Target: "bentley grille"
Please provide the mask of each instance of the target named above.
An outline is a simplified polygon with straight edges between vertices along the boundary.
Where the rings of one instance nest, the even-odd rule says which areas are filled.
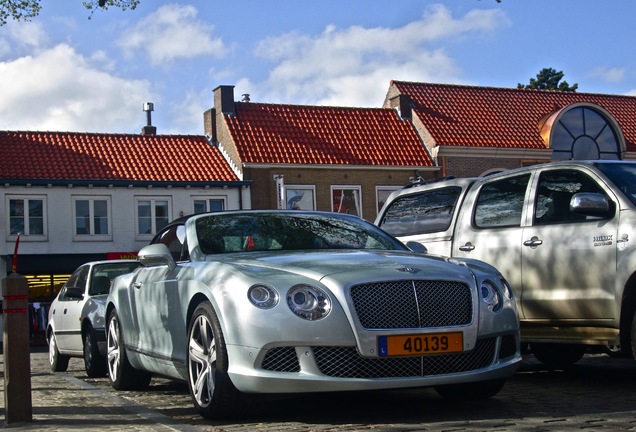
[[[502,359],[515,355],[516,351],[516,339],[514,335],[505,335],[500,337],[500,348],[497,356],[497,336],[478,340],[474,349],[466,352],[423,356],[380,358],[366,358],[361,356],[355,347],[332,347],[328,346],[312,348],[317,365],[321,372],[328,376],[342,378],[382,378],[421,377],[471,371],[487,367]],[[264,360],[262,366],[266,370],[282,372],[299,372],[300,368],[295,349],[291,347],[278,347],[269,351]]]
[[[463,283],[450,281],[405,280],[387,282],[369,283],[352,286],[350,291],[355,311],[362,326],[367,329],[425,328],[464,325],[471,323],[473,310],[470,287]]]

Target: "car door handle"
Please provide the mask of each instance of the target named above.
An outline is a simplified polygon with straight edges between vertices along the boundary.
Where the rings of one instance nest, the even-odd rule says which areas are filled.
[[[459,250],[465,252],[469,252],[475,249],[475,247],[472,243],[468,242],[464,245],[459,247]]]
[[[533,236],[530,240],[524,241],[523,245],[526,246],[528,246],[534,248],[542,244],[543,242],[537,236]]]
[[[133,285],[134,288],[139,289],[142,287],[142,283],[140,282],[134,282]]]

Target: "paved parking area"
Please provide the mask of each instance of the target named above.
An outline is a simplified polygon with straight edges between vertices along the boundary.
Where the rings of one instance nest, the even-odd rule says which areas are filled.
[[[46,351],[34,350],[31,356],[33,410],[34,421],[29,424],[9,425],[12,430],[95,430],[243,432],[248,431],[302,431],[309,432],[372,431],[533,431],[627,431],[636,429],[636,362],[628,359],[614,359],[604,355],[588,355],[570,370],[547,370],[531,356],[526,357],[519,371],[495,398],[476,402],[452,402],[441,398],[431,389],[365,393],[305,395],[267,399],[253,405],[250,415],[236,422],[204,420],[194,411],[185,385],[162,379],[154,379],[149,390],[144,392],[117,392],[110,388],[107,379],[88,379],[84,373],[81,359],[72,359],[67,374],[51,374],[48,369]],[[4,417],[4,407],[0,413]]]

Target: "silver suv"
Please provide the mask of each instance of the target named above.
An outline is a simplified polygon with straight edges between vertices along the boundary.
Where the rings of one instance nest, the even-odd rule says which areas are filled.
[[[550,163],[511,170],[479,179],[455,179],[407,188],[392,193],[374,223],[405,242],[415,241],[424,245],[429,253],[479,259],[496,266],[512,285],[519,307],[522,342],[527,342],[537,358],[547,364],[564,365],[576,362],[590,346],[605,347],[613,353],[636,355],[636,181],[636,163],[623,161],[580,161]]]

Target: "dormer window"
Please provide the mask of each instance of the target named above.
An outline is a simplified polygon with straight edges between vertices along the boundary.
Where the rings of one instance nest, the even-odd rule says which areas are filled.
[[[556,113],[546,122],[547,127],[551,125],[549,132],[549,145],[553,150],[553,160],[615,159],[621,159],[622,149],[620,138],[622,134],[615,120],[605,111],[599,107],[587,105],[574,105],[563,109]]]

